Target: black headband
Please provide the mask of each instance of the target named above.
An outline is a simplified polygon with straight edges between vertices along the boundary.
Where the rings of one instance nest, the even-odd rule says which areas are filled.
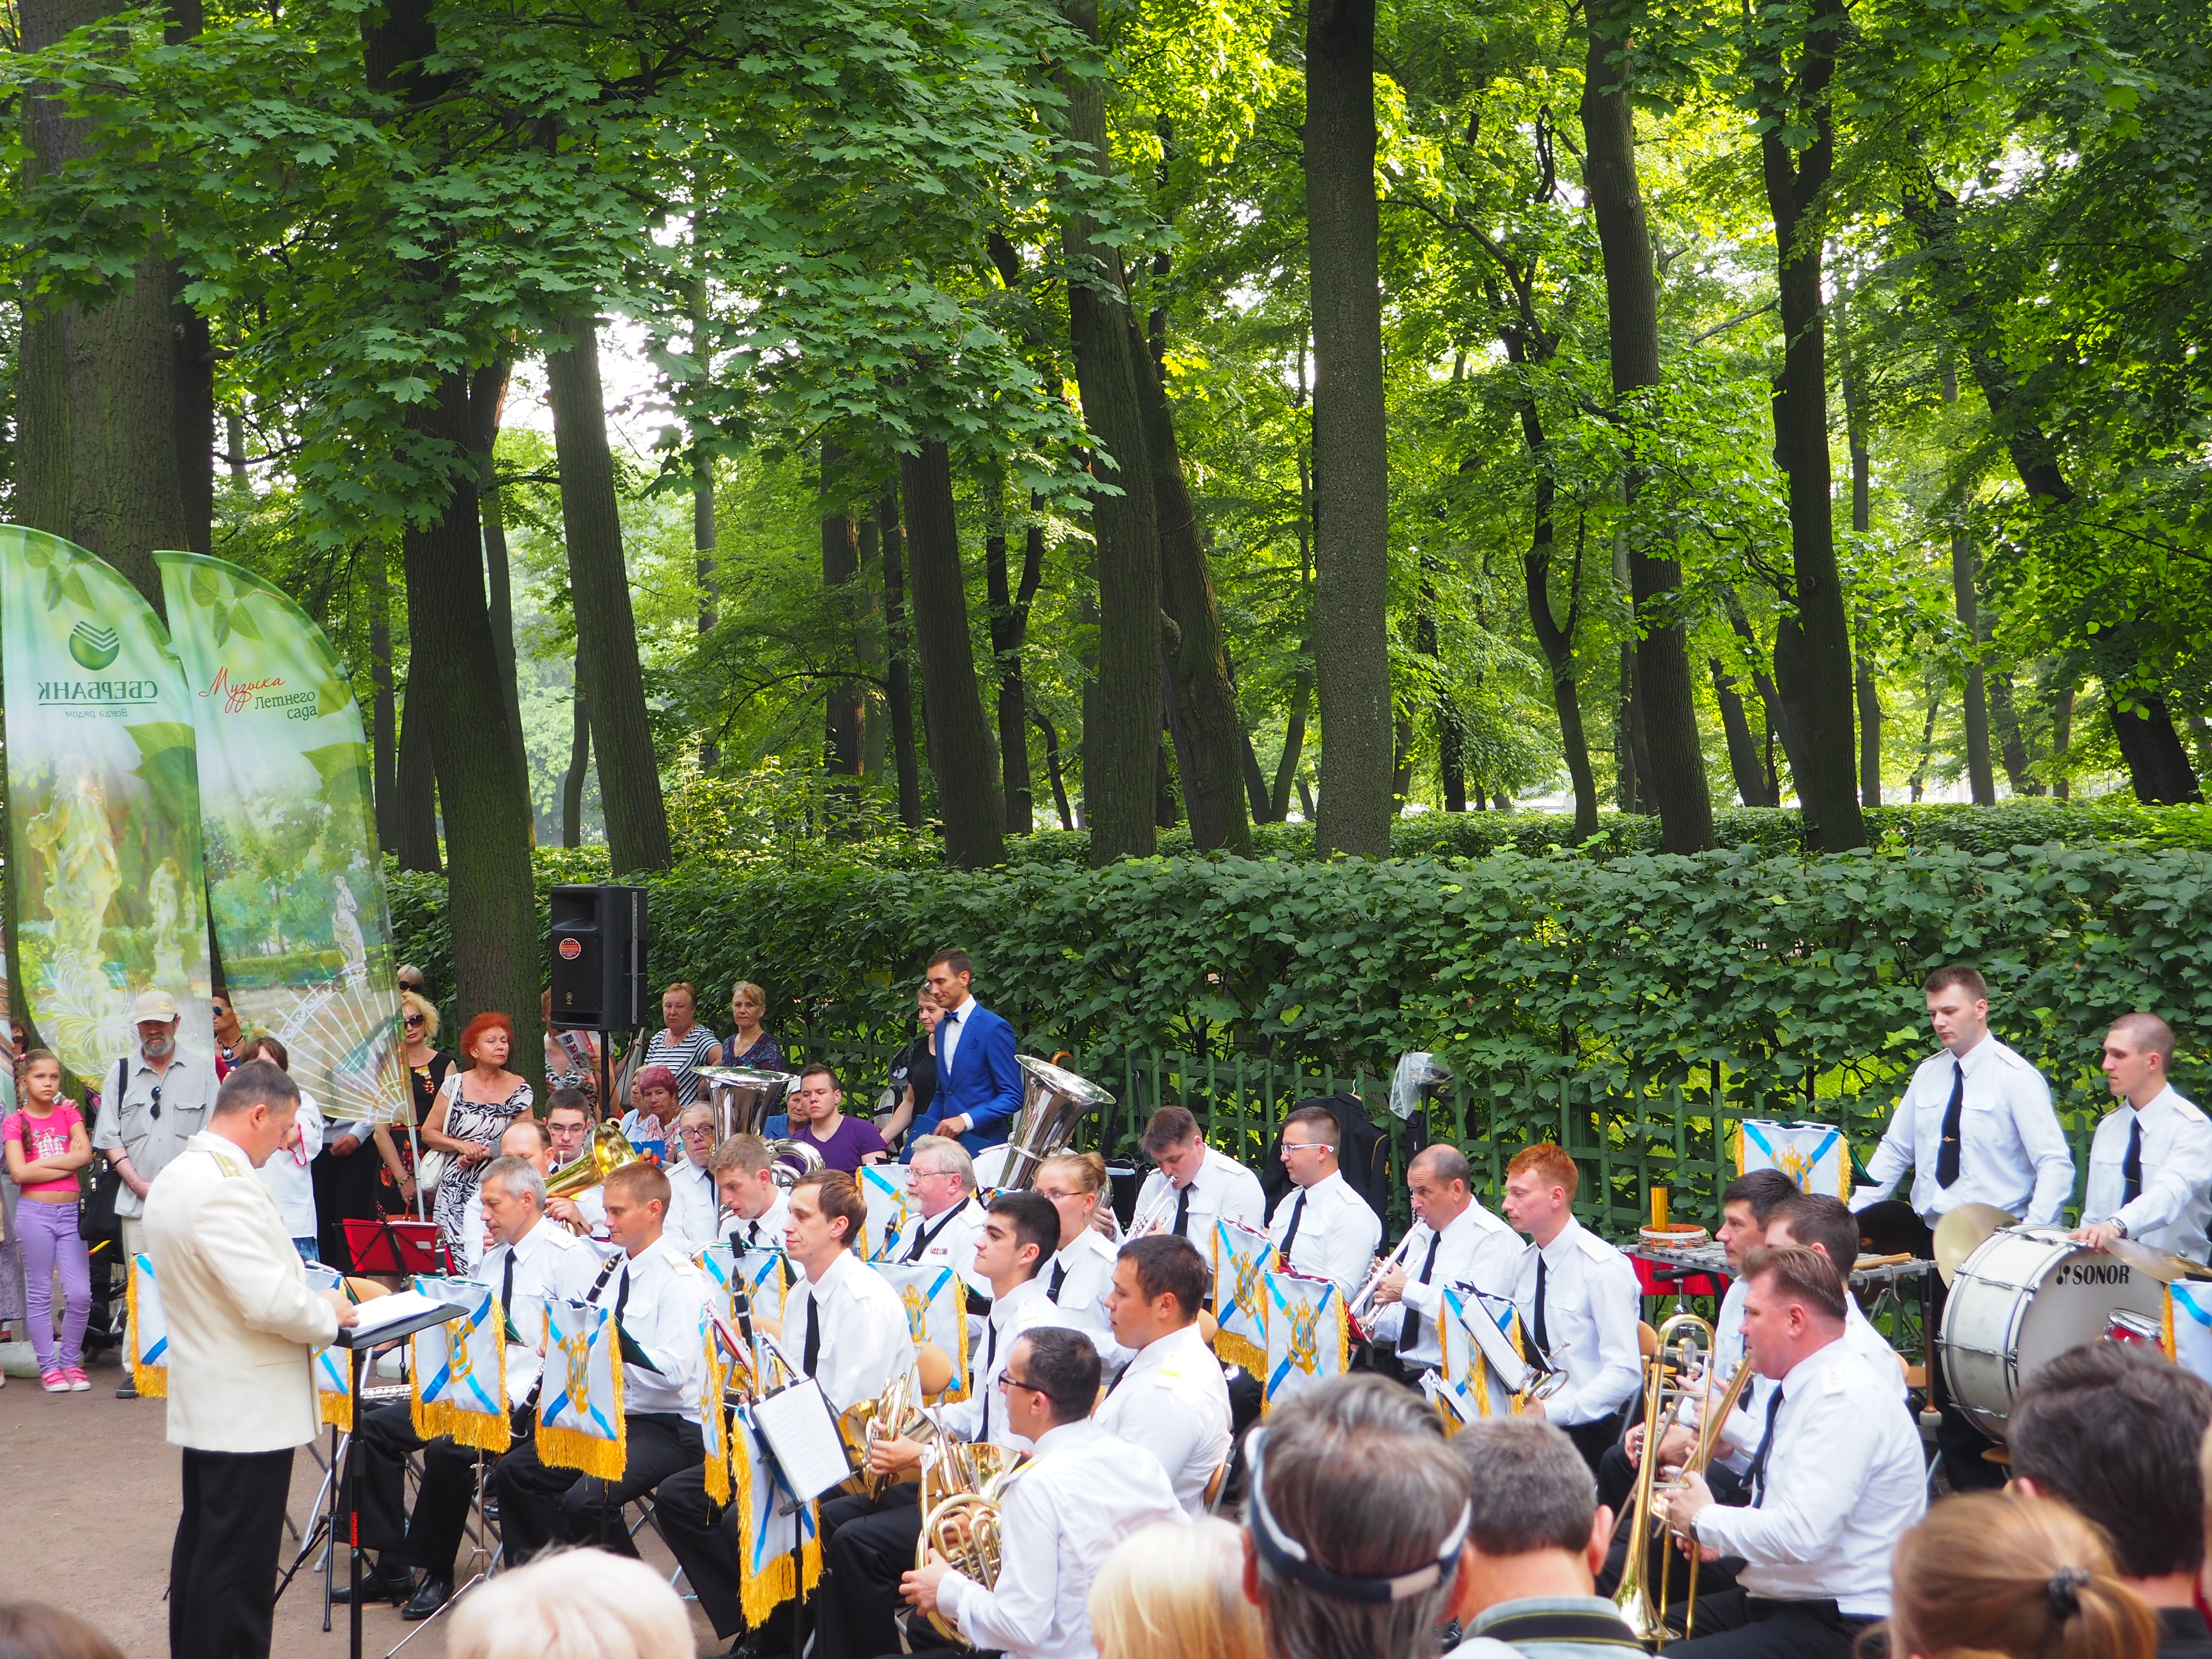
[[[1425,1593],[1443,1582],[1454,1571],[1471,1525],[1471,1504],[1464,1504],[1457,1521],[1439,1545],[1436,1559],[1395,1576],[1340,1575],[1317,1565],[1303,1545],[1281,1530],[1266,1501],[1262,1474],[1262,1454],[1267,1430],[1255,1427],[1248,1439],[1250,1530],[1258,1554],[1273,1574],[1302,1584],[1332,1600],[1371,1605],[1390,1605]]]

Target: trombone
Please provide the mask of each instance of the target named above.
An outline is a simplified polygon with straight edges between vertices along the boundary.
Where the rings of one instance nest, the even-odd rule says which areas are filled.
[[[1671,1551],[1662,1554],[1656,1596],[1647,1568],[1648,1547],[1654,1533],[1653,1511],[1662,1441],[1678,1423],[1692,1398],[1704,1398],[1708,1384],[1691,1379],[1699,1372],[1709,1379],[1716,1339],[1711,1324],[1687,1312],[1673,1315],[1660,1328],[1655,1352],[1644,1362],[1641,1419],[1643,1438],[1627,1516],[1628,1551],[1620,1582],[1612,1600],[1637,1640],[1655,1650],[1668,1638],[1664,1622]]]

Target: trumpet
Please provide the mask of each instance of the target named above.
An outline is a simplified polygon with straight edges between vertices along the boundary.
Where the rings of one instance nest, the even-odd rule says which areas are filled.
[[[1019,1464],[1020,1453],[992,1443],[961,1442],[940,1436],[933,1458],[925,1458],[920,1497],[923,1521],[914,1559],[917,1571],[928,1565],[933,1555],[986,1589],[994,1589],[1000,1562],[1000,1498]],[[938,1610],[926,1615],[930,1625],[948,1640],[965,1648],[973,1644]]]

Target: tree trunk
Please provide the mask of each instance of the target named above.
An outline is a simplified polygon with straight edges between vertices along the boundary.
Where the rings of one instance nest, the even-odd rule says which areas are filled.
[[[2034,797],[2045,793],[2043,786],[2030,774],[2031,761],[2014,702],[2011,676],[2001,671],[1987,675],[1986,688],[1992,732],[2012,792],[2017,797]]]
[[[1788,685],[1776,683],[1784,678],[1784,629],[1790,627],[1786,617],[1778,625],[1772,676],[1759,665],[1765,653],[1753,628],[1732,590],[1723,590],[1723,605],[1750,665],[1754,689],[1765,708],[1770,734],[1778,738],[1802,805],[1805,798],[1798,758],[1802,739],[1797,708],[1790,700]],[[1778,804],[1780,796],[1776,787],[1771,804]]]
[[[821,559],[823,586],[829,602],[842,611],[854,603],[852,586],[860,569],[858,530],[846,500],[848,454],[841,447],[825,437],[821,449]],[[862,767],[862,687],[856,679],[830,681],[825,694],[823,769],[835,781],[846,833],[860,834],[858,783]]]
[[[1598,832],[1598,799],[1579,700],[1575,638],[1578,628],[1583,542],[1579,529],[1571,583],[1567,623],[1560,625],[1553,611],[1549,592],[1550,567],[1555,543],[1556,483],[1543,459],[1547,441],[1535,404],[1524,400],[1519,411],[1525,444],[1533,461],[1537,461],[1531,543],[1523,561],[1525,592],[1532,628],[1548,667],[1552,693],[1575,799],[1574,841],[1577,845]],[[1509,351],[1519,349],[1509,341]]]
[[[1744,704],[1720,658],[1709,659],[1709,670],[1726,740],[1733,776],[1741,804],[1747,807],[1766,807],[1777,804],[1767,794],[1767,778],[1756,741],[1751,732]]]
[[[1955,613],[1972,652],[1964,675],[1964,718],[1970,785],[1973,804],[1985,805],[1996,804],[1984,672],[1979,655],[1981,638],[1978,611],[1978,557],[1971,537],[1962,530],[1954,532],[1951,549],[1951,568]]]
[[[1870,534],[1870,468],[1867,403],[1849,311],[1850,298],[1845,282],[1840,275],[1835,279],[1834,325],[1839,380],[1843,396],[1851,477],[1851,526],[1856,535],[1863,538]],[[1881,805],[1881,707],[1866,637],[1867,623],[1861,620],[1853,660],[1859,732],[1859,780],[1861,805],[1866,808]]]
[[[1389,472],[1380,303],[1374,85],[1375,0],[1307,0],[1304,151],[1315,375],[1312,422],[1316,586],[1312,627],[1320,716],[1326,740],[1316,853],[1388,857],[1392,813],[1393,715],[1387,634]]]
[[[911,682],[910,650],[905,610],[904,543],[896,490],[887,489],[879,498],[875,517],[882,560],[887,663],[885,672],[887,708],[890,725],[901,823],[908,830],[920,830],[922,820]]]
[[[1085,801],[1094,867],[1123,856],[1149,856],[1156,848],[1155,800],[1158,697],[1161,672],[1161,560],[1128,307],[1121,252],[1086,214],[1071,211],[1062,224],[1071,335],[1085,424],[1099,441],[1091,468],[1101,488],[1091,497],[1101,623],[1097,693],[1087,702],[1084,747]],[[1061,75],[1069,137],[1089,152],[1089,165],[1103,175],[1111,168],[1103,86],[1097,77]],[[1095,49],[1099,38],[1097,0],[1066,0],[1063,9],[1069,23]]]
[[[214,552],[213,526],[216,416],[214,400],[215,357],[209,320],[180,298],[183,278],[171,268],[172,407],[179,491],[188,550],[209,556]]]
[[[718,593],[714,464],[713,455],[702,445],[693,461],[693,535],[695,573],[698,586],[697,631],[703,636],[712,632],[717,624]],[[704,253],[699,247],[697,222],[694,222],[694,252],[702,266],[692,283],[692,351],[702,376],[712,378],[712,359],[709,336],[710,313]],[[720,764],[719,743],[709,735],[700,741],[701,771],[712,773]]]
[[[1229,679],[1225,647],[1206,556],[1188,486],[1170,405],[1154,356],[1134,334],[1135,318],[1129,314],[1130,349],[1146,445],[1159,546],[1163,609],[1176,625],[1177,636],[1166,658],[1180,776],[1196,852],[1223,848],[1249,857],[1253,848],[1238,773],[1242,729]]]
[[[1042,735],[1045,761],[1060,826],[1063,830],[1073,830],[1074,823],[1063,775],[1057,732],[1052,722],[1041,712],[1032,711],[1032,718]]]
[[[1270,822],[1270,804],[1267,780],[1260,765],[1249,730],[1241,732],[1243,757],[1242,767],[1248,802],[1255,823]]]
[[[1833,161],[1832,118],[1826,100],[1844,15],[1843,0],[1814,0],[1796,77],[1787,81],[1780,46],[1755,64],[1767,129],[1761,137],[1763,171],[1775,237],[1778,302],[1785,356],[1773,397],[1778,459],[1788,478],[1793,582],[1803,655],[1803,769],[1797,776],[1799,792],[1825,850],[1864,846],[1866,836],[1856,787],[1850,641],[1833,544],[1820,250],[1803,234],[1806,220],[1828,181]],[[1791,125],[1771,100],[1783,97],[1814,110],[1812,144],[1794,157],[1784,136]]]
[[[415,677],[410,673],[407,700],[398,741],[396,785],[396,855],[401,870],[437,872],[441,867],[429,701],[428,690],[418,706],[414,696]]]
[[[507,714],[519,744],[522,744],[513,617],[511,565],[506,535],[502,495],[496,479],[495,454],[511,371],[510,361],[503,357],[477,370],[472,376],[470,399],[474,450],[478,460],[478,494],[489,615]]]
[[[2071,731],[2076,690],[2075,684],[2069,678],[2062,686],[2053,706],[2053,749],[2055,777],[2051,787],[2055,799],[2064,799],[2070,798],[2070,780],[2068,770],[2071,740]]]
[[[571,755],[563,777],[562,796],[562,846],[573,849],[582,845],[582,811],[590,759],[590,725],[588,700],[584,693],[579,647],[573,678]]]
[[[372,762],[378,840],[382,851],[396,853],[398,848],[400,802],[398,797],[396,723],[390,608],[389,550],[380,540],[368,544],[371,673],[373,692],[371,724]]]
[[[1175,828],[1181,822],[1182,813],[1176,787],[1174,768],[1169,748],[1169,732],[1164,715],[1167,690],[1163,684],[1163,720],[1160,732],[1156,740],[1154,779],[1155,782],[1154,809],[1156,827],[1164,830]]]
[[[1923,798],[1926,773],[1932,757],[1934,734],[1940,711],[1941,694],[1939,689],[1930,691],[1920,745],[1918,760],[1910,779],[1910,800],[1917,804]]]
[[[1301,642],[1302,664],[1294,674],[1283,746],[1275,771],[1270,798],[1271,821],[1280,823],[1286,820],[1302,757],[1304,737],[1313,694],[1314,675],[1310,666],[1312,645],[1310,639]]]
[[[480,517],[471,471],[454,477],[444,509],[428,524],[410,523],[402,536],[410,628],[409,727],[427,716],[449,860],[446,916],[453,942],[457,1012],[464,1022],[485,1010],[505,1012],[514,1023],[517,1054],[532,1055],[540,1043],[539,945],[530,853],[532,823],[526,757],[507,721],[485,716],[502,702],[483,584]],[[443,378],[415,416],[419,429],[465,458],[473,438],[465,377]]]
[[[1865,808],[1881,805],[1881,750],[1883,715],[1876,679],[1872,666],[1863,653],[1856,659],[1856,690],[1859,722],[1861,803]]]
[[[1006,829],[1009,834],[1029,835],[1035,828],[1027,736],[1027,697],[1023,661],[1030,608],[1041,580],[1044,545],[1043,527],[1035,520],[1042,501],[1033,495],[1030,501],[1031,519],[1025,531],[1022,571],[1018,584],[1009,573],[1003,516],[1003,478],[995,470],[986,481],[988,519],[985,546],[990,630],[998,684],[996,714]]]
[[[1600,240],[1606,277],[1611,377],[1616,404],[1662,382],[1656,314],[1657,280],[1638,179],[1626,63],[1630,8],[1621,0],[1590,0],[1582,118],[1585,136],[1585,183]],[[1671,853],[1697,853],[1714,845],[1712,811],[1699,735],[1686,630],[1671,615],[1681,582],[1679,563],[1631,546],[1629,581],[1637,621],[1636,702],[1641,714],[1646,782],[1662,822],[1663,847]],[[1643,479],[1632,453],[1624,484],[1632,507]],[[1641,416],[1624,407],[1620,415],[1633,434]]]
[[[606,427],[594,317],[585,313],[565,319],[560,329],[572,342],[568,349],[546,354],[549,399],[553,412],[565,536],[585,693],[588,696],[612,873],[666,869],[672,860],[669,833],[643,684]]]
[[[943,442],[924,441],[919,453],[900,457],[901,495],[910,544],[915,637],[929,718],[931,758],[949,862],[957,868],[975,869],[1004,864],[1003,808],[975,673],[954,507],[949,452]]]

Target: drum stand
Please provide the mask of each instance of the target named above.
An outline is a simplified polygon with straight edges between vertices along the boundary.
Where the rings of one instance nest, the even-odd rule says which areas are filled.
[[[310,1513],[310,1521],[295,1559],[278,1581],[272,1601],[280,1599],[295,1577],[320,1547],[322,1559],[315,1570],[323,1580],[323,1632],[327,1634],[331,1627],[336,1510],[334,1498],[340,1459],[345,1455],[349,1439],[334,1424],[330,1425],[331,1447],[328,1457],[313,1441],[308,1447],[324,1472]]]

